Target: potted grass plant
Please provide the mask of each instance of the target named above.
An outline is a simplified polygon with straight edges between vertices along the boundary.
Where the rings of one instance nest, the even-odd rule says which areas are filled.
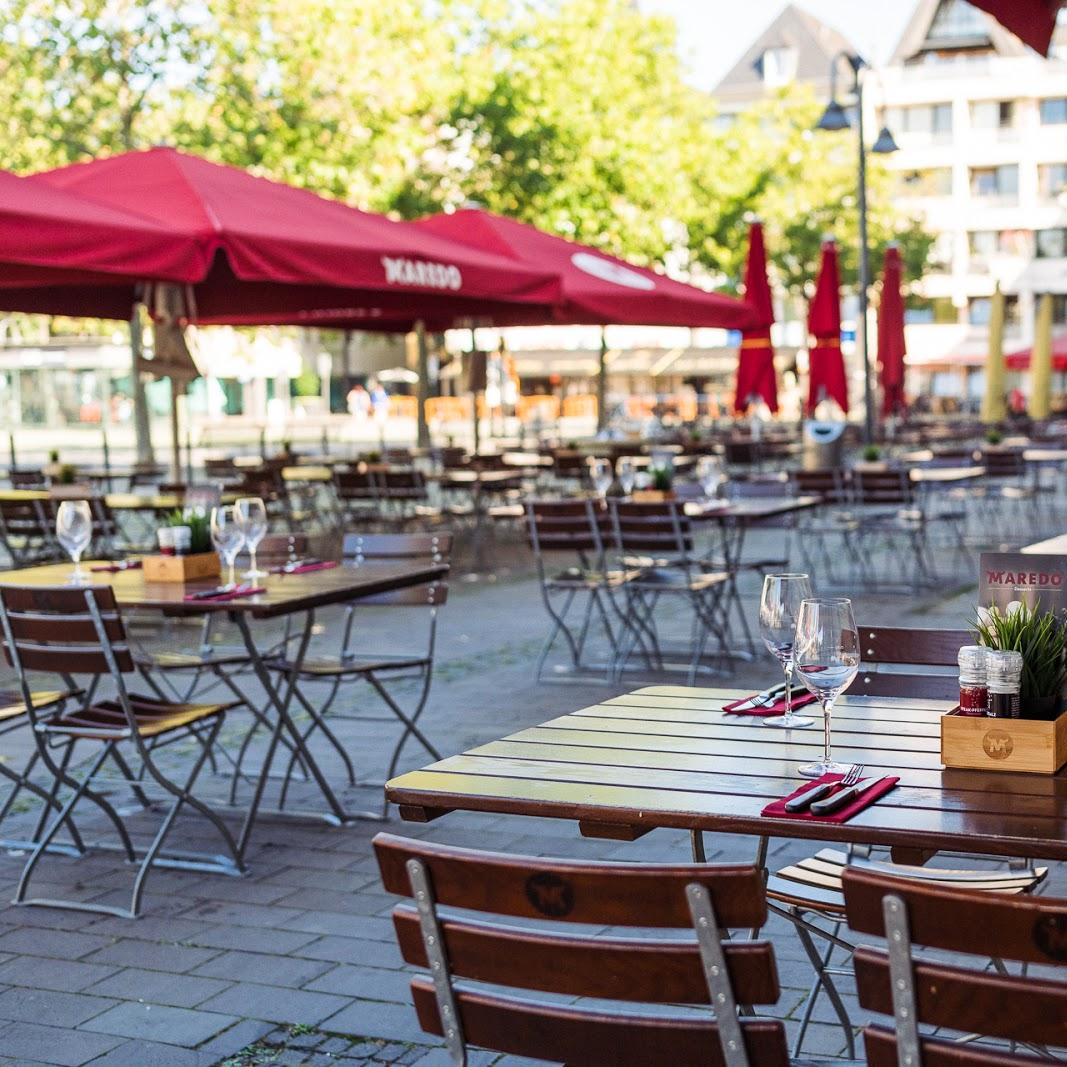
[[[1050,720],[1057,718],[1062,709],[1062,693],[1067,674],[1065,666],[1065,650],[1067,638],[1062,619],[1052,612],[1016,601],[1003,611],[998,607],[980,608],[974,628],[980,644],[993,649],[1018,651],[1023,659],[1020,695],[1023,718]]]

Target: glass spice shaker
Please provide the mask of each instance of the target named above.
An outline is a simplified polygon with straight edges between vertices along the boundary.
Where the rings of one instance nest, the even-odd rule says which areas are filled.
[[[987,676],[989,696],[989,717],[1000,718],[1020,718],[1021,706],[1020,692],[1023,657],[1017,650],[989,650],[987,660]]]
[[[982,646],[962,646],[958,654],[960,697],[960,715],[982,717],[988,715],[989,705],[987,682],[987,649]]]

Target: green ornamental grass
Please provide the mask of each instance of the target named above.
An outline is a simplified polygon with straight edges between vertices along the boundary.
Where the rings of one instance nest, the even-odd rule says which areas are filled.
[[[1019,651],[1023,658],[1023,669],[1020,695],[1022,700],[1052,697],[1060,695],[1067,673],[1065,669],[1065,632],[1062,620],[1054,613],[1017,602],[1004,613],[996,606],[986,609],[979,609],[979,616],[974,628],[980,644],[992,649]]]

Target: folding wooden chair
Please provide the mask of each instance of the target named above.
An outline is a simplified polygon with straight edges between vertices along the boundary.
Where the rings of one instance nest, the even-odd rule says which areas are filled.
[[[385,890],[413,900],[398,904],[392,915],[404,961],[430,972],[412,979],[411,992],[422,1029],[443,1037],[454,1064],[466,1065],[471,1047],[587,1067],[647,1067],[666,1064],[693,1067],[789,1067],[782,1022],[738,1015],[738,1005],[768,1005],[778,1001],[779,987],[773,948],[767,941],[725,941],[728,929],[761,926],[766,914],[761,872],[753,865],[690,866],[580,862],[482,852],[379,834],[374,844]],[[606,927],[673,929],[673,937],[570,932],[565,923]],[[546,1002],[522,995],[524,991],[616,1001],[617,1006]],[[639,1012],[628,1005],[676,1005],[668,1015]]]
[[[16,669],[24,702],[36,730],[41,761],[70,795],[35,845],[25,865],[16,890],[14,903],[62,907],[137,918],[146,880],[154,864],[237,875],[244,869],[233,837],[223,820],[191,792],[229,711],[236,703],[189,704],[129,694],[124,678],[136,669],[122,619],[110,587],[6,587],[0,587],[0,617],[8,662]],[[91,801],[112,823],[127,861],[139,863],[129,907],[28,896],[31,879],[41,857],[84,798]],[[28,672],[55,672],[71,690],[74,676],[86,675],[93,685],[107,678],[116,691],[114,699],[83,701],[76,708],[43,718],[34,707]],[[145,809],[151,807],[146,793],[156,785],[171,802],[150,845],[139,855],[108,794],[116,787],[128,788]],[[229,855],[165,854],[161,851],[179,813],[189,805],[214,825]],[[192,739],[199,747],[182,782],[173,781],[160,767],[155,755],[164,744]],[[70,751],[81,742],[100,745],[96,754],[71,771]],[[120,778],[99,779],[99,773],[109,761],[120,771]],[[126,756],[139,765],[136,774]]]
[[[886,939],[886,948],[858,947],[853,959],[860,1006],[892,1017],[892,1026],[869,1025],[863,1033],[869,1067],[1037,1067],[1038,1063],[1061,1062],[1067,1042],[1067,929],[1064,922],[1067,900],[1027,899],[1015,893],[980,893],[948,883],[931,884],[851,867],[843,875],[845,914],[850,930]],[[962,963],[915,955],[915,946],[966,956]],[[1027,972],[1031,965],[1051,966],[1060,972],[1049,977],[1030,977]],[[956,1041],[936,1035],[942,1028],[961,1033]],[[1010,1043],[1007,1048],[984,1044],[983,1038]],[[1008,961],[1021,964],[1020,974],[1008,973]],[[938,1029],[926,1036],[918,1028],[924,1024]],[[981,961],[980,969],[962,964]],[[1054,1056],[1049,1046],[1060,1048]]]
[[[0,540],[15,567],[29,566],[62,558],[62,551],[54,538],[48,513],[42,500],[12,500],[0,498]]]

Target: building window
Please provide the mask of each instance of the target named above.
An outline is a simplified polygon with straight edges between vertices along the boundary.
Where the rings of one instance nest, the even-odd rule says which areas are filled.
[[[788,47],[774,47],[765,49],[756,64],[756,68],[764,83],[769,87],[779,87],[787,84],[794,80],[797,72],[798,54],[796,49]]]
[[[1062,258],[1067,257],[1067,229],[1059,228],[1045,229],[1036,231],[1036,258]]]
[[[958,313],[950,298],[944,297],[929,299],[913,295],[909,295],[906,299],[905,312],[905,323],[910,325],[915,324],[921,325],[932,324],[956,324],[958,320]]]
[[[978,198],[1015,198],[1018,193],[1018,167],[1014,165],[1003,165],[994,167],[972,168],[970,172],[971,195]]]
[[[905,171],[899,172],[898,194],[902,196],[915,197],[946,197],[952,195],[952,172],[950,168],[930,168],[932,169]]]
[[[1039,166],[1038,173],[1040,195],[1047,199],[1054,199],[1061,195],[1067,188],[1067,163],[1052,163]]]
[[[969,300],[967,311],[968,322],[975,326],[989,326],[991,311],[991,297],[976,297]],[[1013,294],[1005,294],[1004,299],[1004,321],[1007,326],[1017,326],[1019,322],[1019,313],[1018,296]]]
[[[969,250],[972,257],[987,257],[996,255],[1015,256],[1029,256],[1029,231],[1021,230],[982,230],[968,233]]]
[[[1012,101],[979,101],[971,104],[971,124],[973,128],[986,130],[1009,129],[1014,126],[1014,105]]]
[[[1053,294],[1053,323],[1058,326],[1067,325],[1067,294]]]
[[[963,0],[942,0],[931,22],[927,35],[927,45],[942,45],[952,42],[968,41],[980,37],[988,37],[987,25],[981,13]]]
[[[896,133],[921,139],[949,139],[953,130],[952,105],[947,103],[920,105],[886,109],[886,124]]]
[[[1042,124],[1067,124],[1067,97],[1059,97],[1040,100],[1040,120]]]

